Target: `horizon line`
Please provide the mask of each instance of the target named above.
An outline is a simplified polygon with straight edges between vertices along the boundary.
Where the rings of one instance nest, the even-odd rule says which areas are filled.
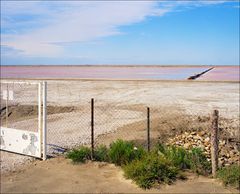
[[[240,65],[223,65],[217,64],[219,65],[214,65],[210,64],[210,65],[205,64],[201,65],[192,65],[184,64],[176,65],[178,64],[166,65],[154,65],[148,64],[150,65],[140,64],[132,64],[128,65],[122,64],[115,64],[117,65],[111,64],[19,64],[17,65],[11,64],[0,65],[1,66],[33,66],[37,67],[38,66],[70,66],[68,67],[74,66],[97,67],[95,66],[104,67],[219,67],[217,66],[225,67],[236,66],[240,66]]]

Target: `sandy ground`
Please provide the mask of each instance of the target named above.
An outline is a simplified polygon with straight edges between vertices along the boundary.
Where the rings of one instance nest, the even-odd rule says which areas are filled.
[[[213,108],[219,109],[222,115],[230,117],[231,116],[238,117],[239,113],[239,83],[210,82],[178,81],[79,81],[66,81],[61,80],[57,81],[48,81],[48,104],[52,105],[67,106],[84,106],[89,105],[91,98],[95,98],[96,102],[96,105],[112,105],[117,106],[136,105],[141,104],[146,106],[155,107],[167,106],[184,109],[187,112],[194,114],[209,114]],[[19,86],[16,84],[13,86],[9,85],[9,90],[14,89],[14,103],[31,104],[37,105],[37,86]],[[2,85],[1,90],[4,90],[4,85]]]
[[[102,105],[106,104],[119,105],[133,105],[140,104],[151,107],[171,107],[180,108],[189,113],[196,114],[209,114],[214,108],[219,109],[222,115],[230,117],[230,116],[237,117],[239,114],[239,83],[215,83],[208,82],[204,83],[192,82],[159,82],[137,81],[84,81],[80,82],[76,81],[68,82],[65,81],[61,82],[53,82],[49,82],[48,90],[48,97],[49,103],[64,105],[72,104],[77,105],[85,104],[90,101],[91,98],[95,98],[97,104]]]
[[[111,133],[126,126],[125,134],[120,133],[120,137],[135,139],[140,137],[127,126],[139,122],[146,123],[146,107],[149,106],[151,110],[151,117],[162,118],[167,115],[170,116],[164,122],[174,121],[175,125],[169,124],[165,130],[170,130],[177,124],[181,123],[183,117],[175,118],[170,117],[177,112],[181,112],[186,115],[195,116],[209,116],[213,109],[219,109],[221,117],[232,119],[231,123],[234,127],[228,129],[232,136],[237,136],[237,130],[231,130],[239,127],[239,83],[233,83],[201,82],[139,81],[48,81],[48,105],[55,107],[74,107],[71,111],[67,110],[63,111],[55,110],[50,110],[48,117],[48,137],[47,135],[49,153],[58,153],[61,147],[68,148],[81,144],[88,144],[90,139],[90,99],[95,98],[95,135],[108,134],[114,137],[99,142],[109,142],[115,138]],[[8,87],[14,91],[14,100],[10,103],[13,105],[37,105],[37,87],[29,85],[25,87],[16,85]],[[36,131],[37,125],[37,115],[27,112],[23,118],[12,119],[9,125],[16,128],[32,130]],[[17,167],[19,164],[30,159],[27,157],[1,152],[1,170],[11,170]],[[144,131],[139,135],[144,138]],[[158,130],[162,131],[161,125]],[[20,108],[22,111],[27,109]]]
[[[139,188],[130,180],[126,180],[121,169],[112,164],[92,162],[89,162],[85,164],[72,164],[69,160],[59,157],[45,161],[37,161],[28,165],[20,171],[17,171],[13,173],[2,176],[1,185],[1,192],[4,193],[226,193],[237,192],[236,190],[224,188],[218,181],[208,178],[191,174],[188,173],[188,180],[184,181],[178,181],[171,185],[161,185],[158,189],[144,190]]]

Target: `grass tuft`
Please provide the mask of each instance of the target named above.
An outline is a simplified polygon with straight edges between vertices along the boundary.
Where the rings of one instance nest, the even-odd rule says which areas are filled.
[[[188,156],[188,160],[190,165],[190,169],[194,172],[198,174],[205,175],[207,175],[211,173],[211,164],[207,159],[203,152],[200,148],[193,148],[189,151]]]
[[[139,185],[142,188],[147,189],[151,188],[154,184],[158,183],[162,183],[162,182],[170,184],[174,180],[175,180],[178,174],[178,169],[174,166],[172,164],[169,160],[163,157],[160,157],[154,153],[150,153],[152,154],[147,155],[140,160],[135,160],[131,163],[125,165],[123,169],[124,169],[125,177],[134,180],[138,186]]]
[[[116,140],[118,141],[114,142],[110,145],[109,156],[111,162],[117,165],[121,166],[129,163],[134,160],[139,159],[145,155],[146,153],[144,149],[140,147],[134,147],[134,144],[131,142],[129,142],[121,140]]]
[[[198,148],[193,148],[189,151],[184,149],[184,148],[172,146],[168,146],[168,147],[161,144],[158,144],[153,152],[157,152],[159,156],[162,156],[166,158],[172,162],[174,166],[182,170],[186,169],[190,169],[194,172],[200,174],[206,175],[210,173],[211,169],[211,166],[204,154],[202,150]]]
[[[82,146],[78,149],[74,149],[67,153],[67,158],[71,159],[74,162],[80,162],[82,163],[91,158],[91,152],[90,148]]]
[[[217,173],[217,177],[222,180],[225,185],[230,185],[239,189],[240,189],[240,166],[239,166],[235,164],[236,165],[233,165],[221,168]]]
[[[94,155],[94,159],[97,161],[104,162],[102,161],[106,162],[109,162],[109,152],[108,148],[104,145],[101,145],[95,149]]]

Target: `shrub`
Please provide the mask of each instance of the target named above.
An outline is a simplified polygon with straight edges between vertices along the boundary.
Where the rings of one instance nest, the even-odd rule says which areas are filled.
[[[136,159],[140,159],[146,153],[143,148],[139,147],[138,148],[134,147],[133,143],[121,140],[116,140],[118,141],[114,142],[110,145],[109,155],[110,161],[120,166],[127,164],[132,161]]]
[[[95,149],[94,155],[94,159],[97,161],[101,161],[108,162],[109,160],[108,152],[109,152],[108,148],[104,145],[101,145]]]
[[[170,146],[167,147],[161,144],[158,144],[155,150],[158,154],[159,155],[164,157],[172,162],[174,166],[180,169],[190,169],[195,172],[201,174],[207,174],[210,172],[211,168],[210,164],[200,148],[193,148],[189,151],[186,150],[180,147]]]
[[[83,147],[83,146],[78,149],[75,149],[67,153],[67,158],[71,159],[74,162],[84,162],[89,159],[91,158],[91,150],[87,147]]]
[[[240,180],[240,166],[239,166],[235,164],[236,165],[233,165],[226,167],[221,168],[217,173],[217,177],[221,179],[225,185],[230,185],[235,187],[240,188],[239,184]]]
[[[152,153],[148,155],[139,160],[135,160],[131,163],[128,164],[124,166],[124,171],[126,178],[129,178],[135,181],[137,185],[138,185],[142,188],[146,189],[151,188],[154,184],[163,182],[167,183],[171,183],[174,179],[176,179],[178,172],[177,168],[173,166],[171,162],[165,158],[157,155],[156,153]]]
[[[188,156],[188,160],[190,163],[190,169],[192,170],[196,173],[206,175],[210,173],[211,171],[211,166],[210,162],[208,162],[206,157],[203,153],[203,151],[199,148],[192,148],[189,152]]]
[[[172,162],[174,166],[179,168],[180,169],[186,169],[190,168],[190,160],[189,162],[187,155],[188,157],[188,152],[182,148],[178,147],[171,146],[167,147],[160,144],[159,146],[158,144],[158,154],[163,156]]]

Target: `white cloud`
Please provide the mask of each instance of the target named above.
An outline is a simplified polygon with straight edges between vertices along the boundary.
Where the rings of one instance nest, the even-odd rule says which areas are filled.
[[[32,2],[26,7],[32,11],[26,11],[30,14],[41,14],[41,12],[45,14],[49,13],[48,8],[54,7],[55,14],[49,14],[49,20],[45,21],[46,26],[32,30],[22,34],[3,36],[3,44],[18,50],[22,50],[27,55],[56,55],[61,54],[61,46],[56,44],[56,43],[89,41],[101,37],[103,37],[120,33],[118,26],[126,25],[142,21],[148,16],[153,15],[159,15],[163,14],[167,11],[163,9],[162,10],[156,9],[156,2],[148,2],[67,2],[51,3],[47,6],[38,2]],[[15,9],[11,6],[6,6],[6,12],[8,11],[13,14],[25,13],[24,10],[24,6],[17,3]],[[37,11],[34,13],[35,7]],[[53,5],[59,5],[56,7]],[[39,8],[40,4],[42,7]]]
[[[199,1],[199,3],[205,5],[203,4],[207,5],[211,5],[224,3],[227,1],[225,0],[221,1],[223,0],[211,0],[205,1],[207,0],[203,1]]]
[[[143,21],[148,17],[153,16],[161,16],[173,10],[174,7],[184,5],[192,5],[215,4],[217,1],[201,1],[197,2],[181,1],[174,2],[170,1],[161,2],[151,1],[99,1],[60,1],[56,2],[52,1],[27,1],[23,2],[19,1],[5,1],[2,5],[1,11],[2,11],[4,25],[3,26],[11,29],[11,26],[23,26],[24,30],[18,33],[13,33],[1,34],[2,38],[2,45],[9,47],[16,50],[21,50],[21,53],[28,56],[56,56],[64,54],[64,43],[91,41],[103,37],[120,34],[121,32],[119,27]],[[14,16],[17,17],[23,15],[29,15],[29,18],[33,17],[32,21],[23,21],[19,20],[10,22],[12,21],[8,19]],[[32,28],[28,28],[35,23],[36,27]],[[18,29],[13,27],[13,31]]]

